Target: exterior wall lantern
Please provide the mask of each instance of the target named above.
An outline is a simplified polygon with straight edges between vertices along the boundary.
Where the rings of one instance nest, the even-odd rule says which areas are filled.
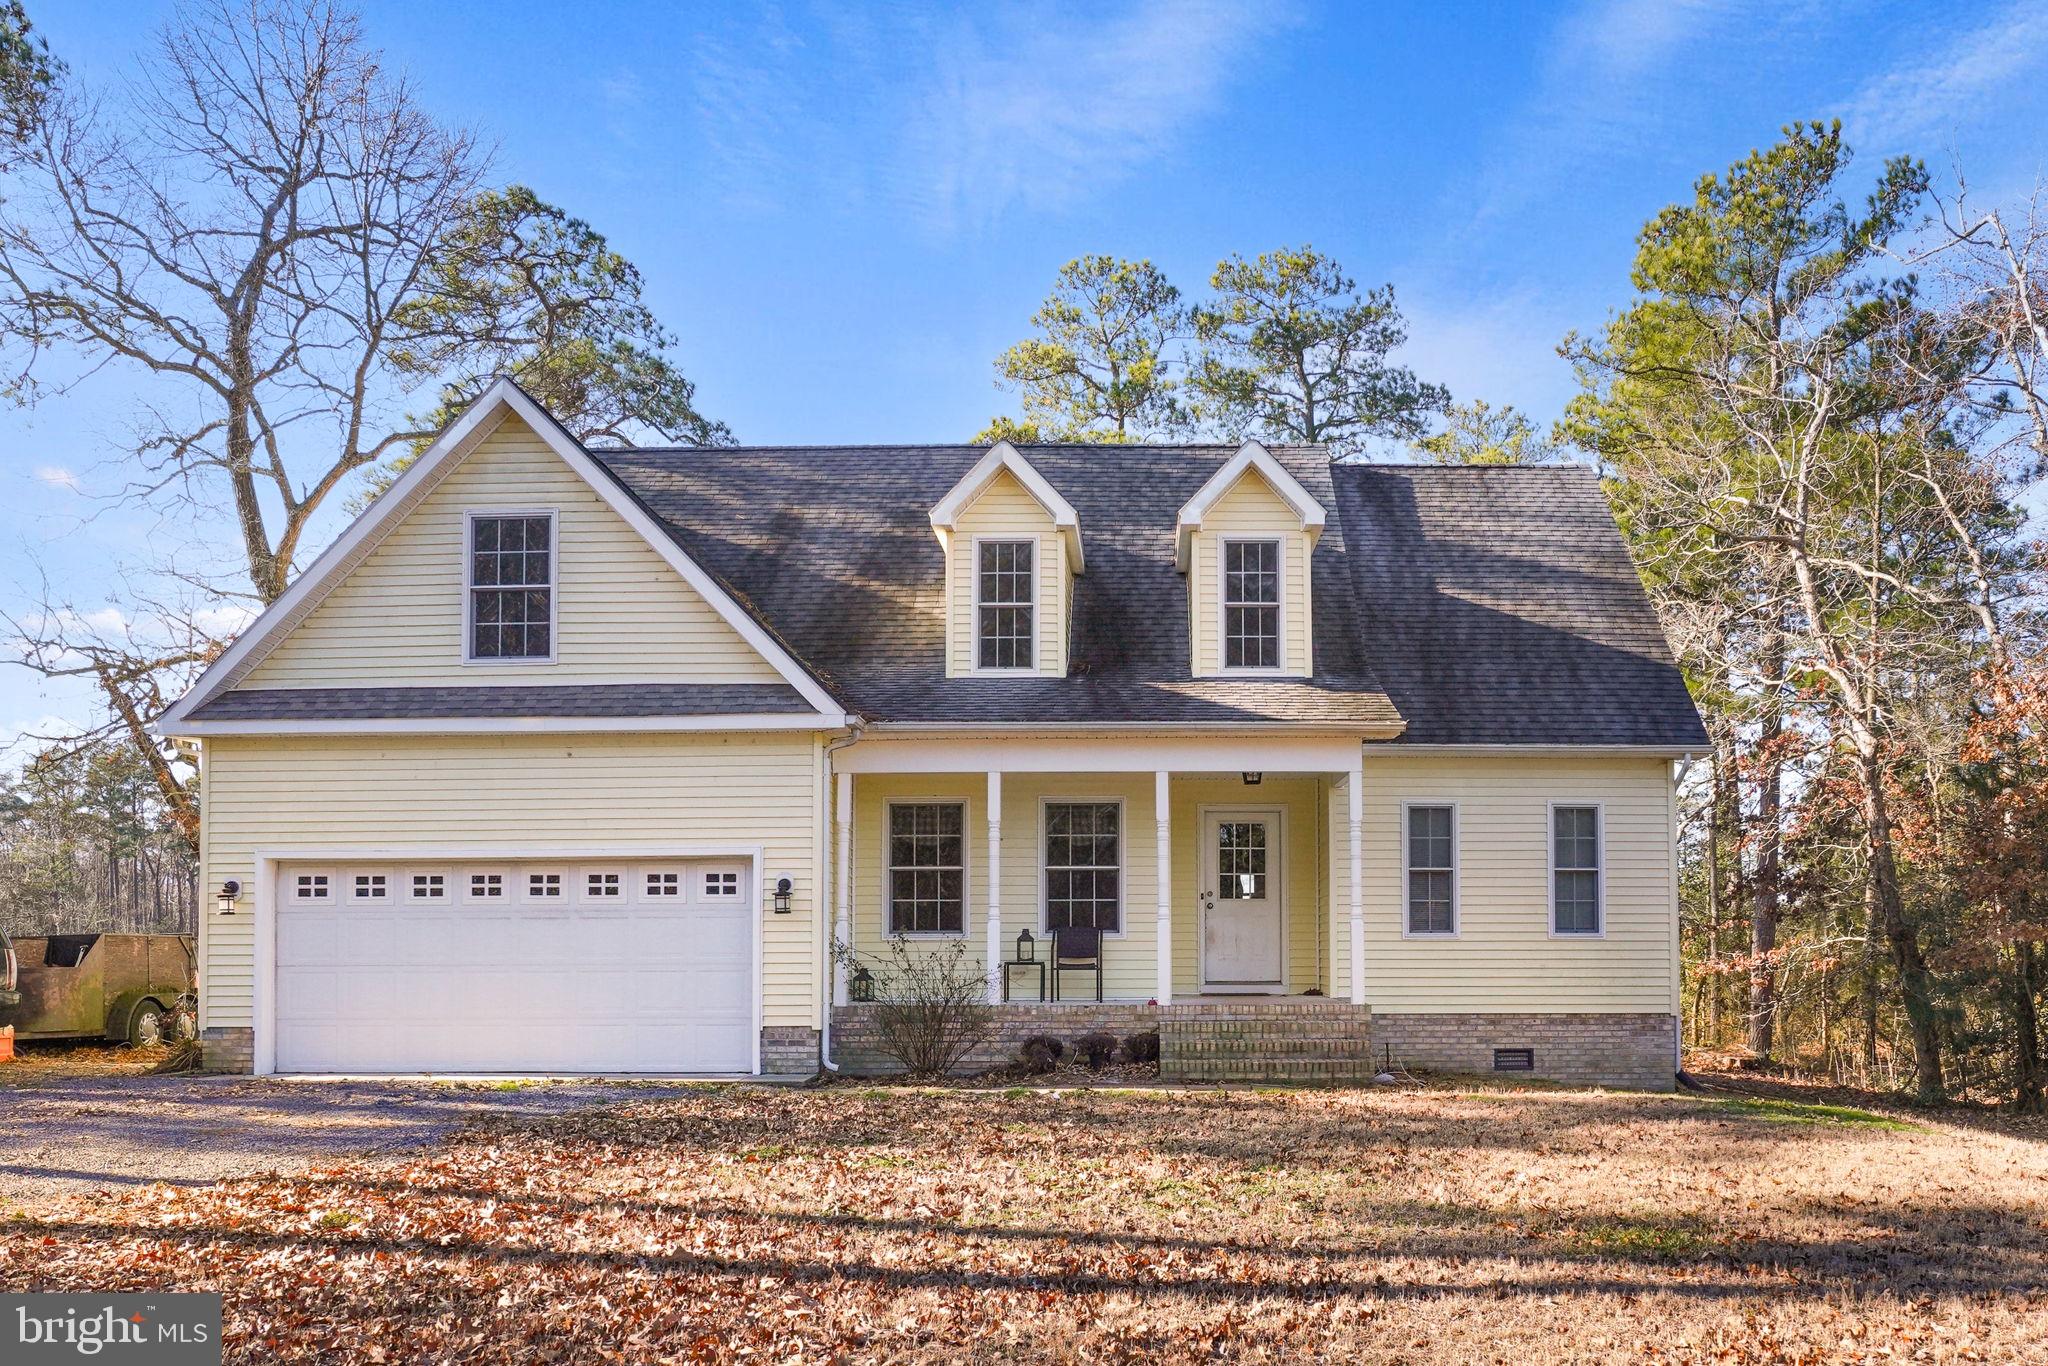
[[[847,985],[850,999],[856,1002],[871,1002],[874,998],[875,982],[866,965],[856,965]]]
[[[217,912],[222,915],[235,915],[236,905],[242,889],[239,880],[229,879],[222,883],[217,899]]]
[[[773,894],[773,912],[778,915],[791,914],[793,885],[790,878],[784,877],[777,880]]]
[[[1027,963],[1035,961],[1035,939],[1028,927],[1020,931],[1016,941],[1016,963]]]

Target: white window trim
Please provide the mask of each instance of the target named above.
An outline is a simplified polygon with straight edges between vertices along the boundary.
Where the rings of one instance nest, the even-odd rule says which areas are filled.
[[[646,900],[634,896],[635,879],[639,868],[631,862],[581,864],[574,869],[575,882],[569,893],[569,900],[583,908],[622,908],[632,902]],[[593,895],[589,890],[589,877],[600,874],[617,874],[619,891],[615,896]]]
[[[344,900],[352,903],[361,902],[389,904],[400,899],[400,888],[394,886],[396,874],[365,869],[362,873],[352,870],[346,874]],[[358,890],[356,884],[357,876],[383,877],[383,891],[366,894]]]
[[[341,896],[343,884],[333,869],[324,867],[301,867],[292,871],[293,884],[290,889],[291,895],[286,899],[293,904],[335,905],[352,898]],[[296,880],[301,877],[314,878],[324,878],[325,896],[300,895]],[[347,885],[352,892],[352,881]]]
[[[1047,858],[1047,808],[1051,805],[1086,804],[1114,805],[1118,810],[1118,930],[1102,934],[1105,941],[1124,939],[1127,935],[1130,904],[1128,892],[1130,830],[1126,800],[1119,795],[1049,794],[1039,797],[1036,842],[1033,856],[1038,872],[1037,921],[1036,930],[1042,939],[1051,933],[1048,917],[1049,864]]]
[[[569,879],[574,875],[559,868],[538,868],[522,867],[517,870],[512,899],[524,906],[557,907],[570,905],[574,898],[574,888]],[[563,879],[557,894],[552,896],[538,894],[533,891],[530,878],[536,874],[555,874]]]
[[[1271,677],[1290,676],[1294,673],[1287,667],[1288,635],[1286,537],[1283,533],[1217,536],[1214,573],[1217,590],[1216,661],[1218,674],[1236,677]],[[1227,549],[1234,544],[1272,544],[1276,550],[1276,572],[1278,597],[1275,603],[1278,663],[1271,667],[1230,666],[1227,661],[1227,623],[1230,604],[1227,598]],[[1236,604],[1257,606],[1262,604]]]
[[[974,902],[972,881],[973,803],[966,797],[957,795],[905,796],[890,797],[884,801],[881,833],[880,878],[880,931],[883,940],[944,941],[967,939],[972,931]],[[954,805],[962,808],[962,926],[960,931],[908,931],[899,933],[893,930],[893,887],[890,836],[893,809],[899,806],[926,806],[931,805]]]
[[[1549,938],[1568,941],[1604,939],[1607,935],[1606,895],[1608,864],[1605,834],[1604,803],[1597,800],[1551,800],[1546,807],[1545,839],[1547,876],[1546,899],[1548,910],[1547,934]],[[1559,932],[1556,922],[1556,856],[1555,815],[1558,808],[1590,808],[1595,813],[1595,834],[1596,856],[1595,904],[1598,929],[1591,932]]]
[[[459,875],[442,868],[421,868],[401,867],[398,872],[400,900],[414,906],[442,906],[455,904],[460,898]],[[442,880],[442,893],[438,897],[415,894],[413,878],[439,876]]]
[[[463,532],[462,665],[487,668],[525,666],[550,667],[557,662],[559,651],[559,621],[561,566],[559,550],[560,534],[560,514],[556,508],[504,508],[482,507],[465,510]],[[474,523],[479,518],[528,518],[543,516],[549,518],[549,653],[545,656],[479,657],[474,654],[474,594],[478,586],[474,582]]]
[[[1462,930],[1461,901],[1462,865],[1460,843],[1461,812],[1456,801],[1420,799],[1401,803],[1401,862],[1400,913],[1402,938],[1414,940],[1443,940],[1460,938]],[[1412,930],[1410,879],[1411,866],[1410,812],[1419,809],[1449,809],[1451,824],[1451,890],[1450,894],[1451,928],[1448,932],[1420,932]]]
[[[989,534],[972,536],[970,546],[971,603],[969,625],[969,674],[984,677],[1025,677],[1040,674],[1041,619],[1044,609],[1042,586],[1043,537],[1036,534]],[[980,571],[980,551],[985,543],[1008,544],[1030,543],[1033,549],[1033,561],[1031,574],[1031,639],[1029,649],[1030,665],[1021,667],[984,667],[980,665],[979,636],[979,616],[983,605]]]
[[[691,869],[681,865],[647,864],[634,870],[632,887],[628,895],[644,903],[660,905],[686,905],[690,900],[692,889]],[[655,875],[675,875],[675,891],[657,893],[652,889],[651,882]]]
[[[461,869],[458,878],[459,885],[451,899],[458,899],[467,905],[510,905],[517,899],[518,884],[512,871],[502,866],[472,867]],[[496,875],[500,878],[500,894],[495,897],[475,891],[472,881],[474,877]]]

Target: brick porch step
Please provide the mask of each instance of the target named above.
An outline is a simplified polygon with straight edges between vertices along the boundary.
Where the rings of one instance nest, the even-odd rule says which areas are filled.
[[[1210,998],[1160,1008],[1161,1078],[1176,1081],[1293,1084],[1339,1083],[1369,1080],[1375,1071],[1371,1012],[1365,1007],[1326,998]]]

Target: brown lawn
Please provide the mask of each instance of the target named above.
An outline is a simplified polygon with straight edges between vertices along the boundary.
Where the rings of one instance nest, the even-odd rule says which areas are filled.
[[[2025,1135],[1764,1101],[1716,1101],[1561,1091],[1274,1092],[867,1090],[841,1085],[819,1091],[705,1087],[562,1118],[494,1123],[414,1160],[362,1160],[316,1172],[179,1190],[160,1186],[53,1207],[0,1226],[0,1285],[8,1289],[217,1289],[225,1293],[230,1361],[1036,1360],[1735,1361],[2048,1360],[2048,1147]]]

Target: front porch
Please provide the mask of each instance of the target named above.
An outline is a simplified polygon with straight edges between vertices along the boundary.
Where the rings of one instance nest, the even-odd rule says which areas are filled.
[[[883,980],[892,952],[948,955],[982,979],[997,1025],[970,1067],[1007,1063],[1027,1036],[1160,1031],[1164,1072],[1188,1080],[1350,1079],[1370,1069],[1370,1014],[1362,998],[1361,750],[1358,736],[1281,736],[1254,740],[1218,738],[867,740],[835,757],[835,940]],[[878,1070],[863,1006],[851,1000],[845,961],[834,970],[834,1050],[841,1067]],[[1050,932],[1061,926],[1101,930],[1100,1000],[1094,971],[1068,971],[1052,982]],[[1004,968],[1022,957],[1041,965]]]

